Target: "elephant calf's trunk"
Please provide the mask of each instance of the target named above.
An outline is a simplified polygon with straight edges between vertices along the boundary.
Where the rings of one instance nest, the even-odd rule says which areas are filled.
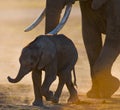
[[[14,79],[9,76],[7,77],[8,81],[12,83],[16,83],[20,81],[24,76],[30,72],[30,71],[31,70],[27,69],[23,71],[24,70],[20,68],[20,69],[17,76],[16,75],[16,79],[15,77]]]
[[[14,83],[16,83],[20,81],[20,79],[12,79],[12,78],[8,76],[7,78],[9,82]]]
[[[11,78],[11,77],[8,76],[7,78],[9,82],[13,83],[17,83],[19,81],[15,81],[17,80]]]

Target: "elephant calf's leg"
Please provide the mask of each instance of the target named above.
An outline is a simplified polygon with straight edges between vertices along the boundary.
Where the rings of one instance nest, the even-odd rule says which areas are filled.
[[[43,73],[37,70],[35,70],[32,72],[32,76],[34,91],[35,99],[33,103],[34,106],[43,106],[42,96],[41,91],[41,74]]]
[[[69,74],[68,72],[66,76],[65,76],[67,88],[68,88],[70,95],[69,100],[68,98],[68,102],[73,103],[78,103],[79,101],[78,95],[76,90],[72,81],[71,72]]]
[[[50,86],[55,79],[56,79],[56,75],[57,71],[56,64],[55,62],[52,62],[52,64],[46,67],[45,70],[46,74],[45,72],[45,78],[41,88],[42,90],[42,95],[45,96],[46,100],[51,101],[53,97],[53,95],[52,91],[49,91]]]
[[[59,83],[56,91],[55,92],[52,102],[54,103],[58,103],[59,101],[60,96],[62,92],[63,86],[64,88],[64,83],[65,83],[63,78],[61,77],[63,76],[59,76]]]
[[[42,94],[46,99],[47,101],[51,101],[53,97],[53,92],[49,90],[49,88],[52,83],[55,79],[55,77],[51,75],[52,76],[47,75],[49,76],[45,75],[45,79],[41,88]]]

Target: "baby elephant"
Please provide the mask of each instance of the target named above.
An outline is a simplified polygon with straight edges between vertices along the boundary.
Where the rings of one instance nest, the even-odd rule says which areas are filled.
[[[76,89],[75,90],[74,85],[72,81],[71,71],[74,70],[74,67],[78,58],[78,54],[73,42],[64,35],[60,34],[61,35],[41,35],[39,36],[33,41],[24,48],[20,57],[20,68],[18,74],[15,79],[8,77],[9,82],[14,83],[18,82],[27,74],[32,71],[32,77],[34,89],[35,96],[35,100],[33,103],[33,105],[38,106],[43,106],[42,96],[46,96],[46,100],[51,100],[56,103],[59,101],[59,98],[61,94],[64,84],[66,84],[70,94],[70,96],[68,100],[70,102],[75,103],[79,101]],[[53,97],[53,93],[49,90],[51,83],[56,79],[56,75],[60,76],[59,77],[59,83],[56,91]],[[46,71],[45,72],[45,78],[42,85],[41,84],[42,77],[41,76],[42,70]]]

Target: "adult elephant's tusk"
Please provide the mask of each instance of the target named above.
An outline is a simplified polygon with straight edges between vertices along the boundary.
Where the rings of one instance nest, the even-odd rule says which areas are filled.
[[[63,27],[68,19],[69,16],[72,8],[72,3],[68,3],[66,6],[66,9],[63,17],[60,22],[60,23],[56,26],[57,27],[50,32],[46,34],[57,34]]]
[[[35,19],[33,23],[24,30],[26,32],[30,31],[34,28],[42,21],[45,16],[46,12],[45,14],[46,9],[45,8],[38,18]]]

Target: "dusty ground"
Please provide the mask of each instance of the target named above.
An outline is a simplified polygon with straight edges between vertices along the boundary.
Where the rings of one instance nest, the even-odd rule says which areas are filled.
[[[0,110],[44,110],[44,108],[39,108],[31,106],[31,104],[34,99],[33,89],[32,86],[31,76],[29,73],[20,83],[16,84],[12,84],[8,83],[7,78],[7,76],[15,77],[19,69],[19,58],[22,48],[35,38],[37,35],[45,33],[44,32],[44,21],[37,27],[33,31],[26,33],[24,31],[25,27],[29,25],[39,14],[42,10],[45,5],[45,1],[33,0],[1,0],[0,7]],[[81,26],[80,11],[77,3],[73,8],[71,15],[68,21],[65,26],[60,33],[63,33],[73,40],[78,50],[79,54],[79,59],[76,66],[76,71],[79,97],[81,101],[81,103],[77,105],[71,104],[67,104],[66,101],[69,96],[68,92],[67,92],[66,88],[64,88],[62,96],[60,100],[60,104],[56,105],[54,105],[49,102],[44,101],[46,105],[50,107],[51,110],[120,110],[120,90],[118,90],[115,94],[112,99],[87,99],[85,93],[90,89],[91,85],[91,81],[90,78],[88,61],[86,55],[81,35]],[[120,56],[119,56],[113,66],[112,71],[113,75],[118,76],[116,77],[120,78]],[[57,85],[57,81],[55,81],[51,88],[54,91]]]

